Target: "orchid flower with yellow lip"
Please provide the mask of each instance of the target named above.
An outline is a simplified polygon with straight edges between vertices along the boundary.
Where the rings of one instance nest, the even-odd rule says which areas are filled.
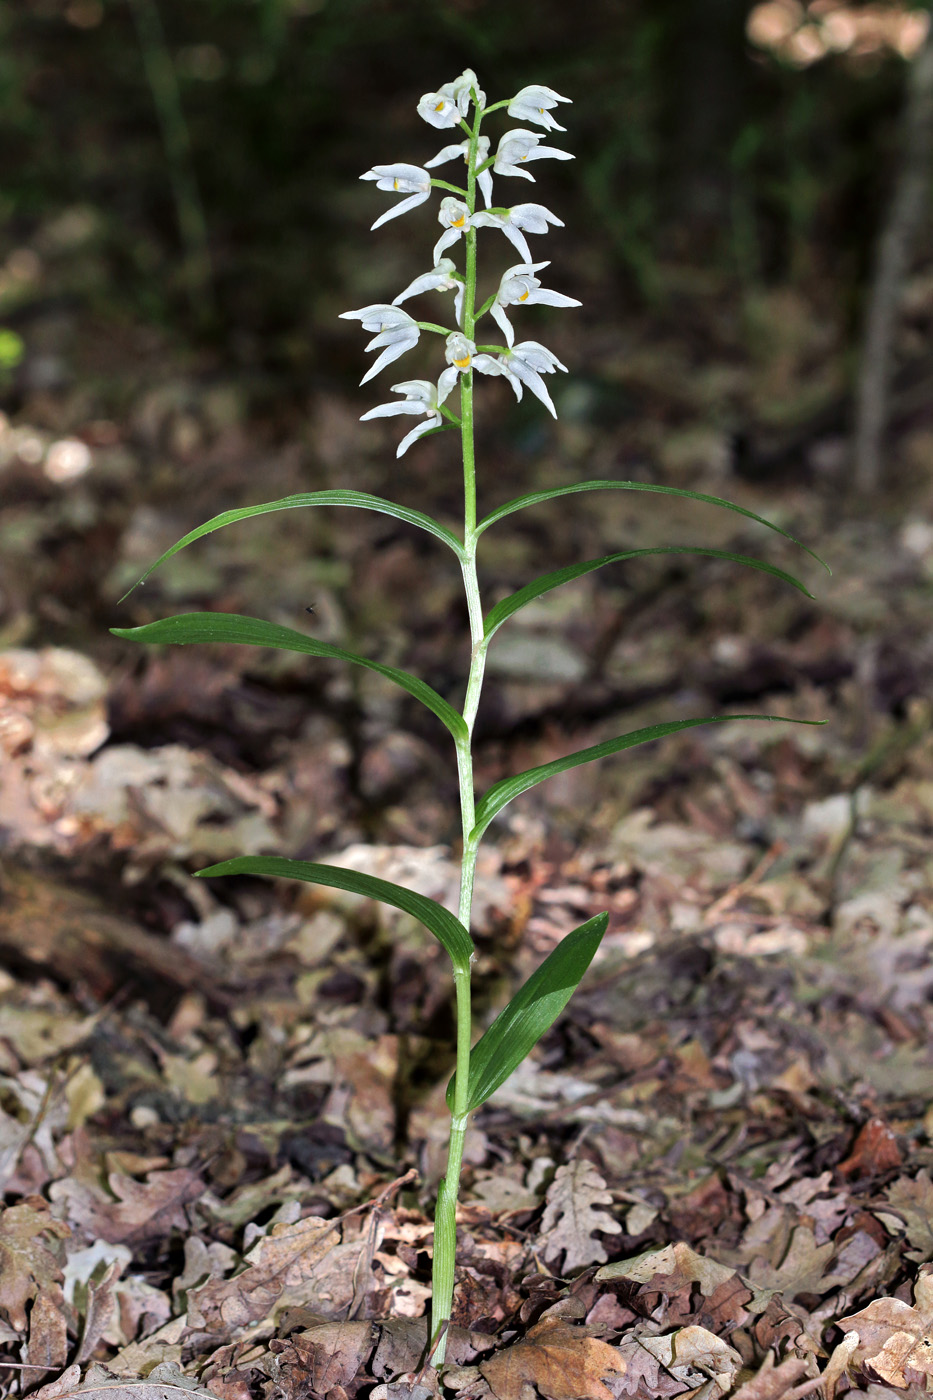
[[[361,385],[369,381],[384,367],[398,358],[418,342],[420,335],[418,323],[406,312],[392,305],[384,304],[372,304],[359,310],[340,313],[340,319],[359,319],[365,330],[377,332],[365,348],[367,352],[381,348],[382,352],[360,382]]]
[[[371,226],[371,231],[426,201],[431,192],[431,177],[425,169],[405,163],[375,166],[360,176],[360,180],[376,180],[378,189],[409,195],[406,199],[379,217]]]
[[[469,208],[466,203],[452,196],[448,196],[441,200],[437,216],[438,220],[444,227],[445,231],[435,245],[433,252],[433,259],[436,266],[442,253],[460,238],[472,225]]]
[[[539,148],[543,138],[537,134],[523,129],[518,128],[506,133],[499,142],[493,168],[496,174],[515,175],[534,181],[534,177],[528,171],[519,168],[519,164],[544,158],[553,158],[561,160],[569,160],[574,158],[572,154],[547,146]]]
[[[418,114],[431,125],[440,129],[457,126],[467,113],[474,89],[481,108],[485,103],[485,94],[479,89],[476,75],[472,69],[467,68],[458,78],[449,83],[443,84],[437,92],[424,94],[417,105]]]
[[[524,386],[528,387],[556,419],[557,413],[541,375],[545,373],[552,373],[556,369],[566,372],[566,368],[552,352],[538,342],[526,340],[494,358],[486,354],[476,355],[473,361],[473,367],[487,374],[501,374],[505,376],[515,393],[517,399],[521,400]]]
[[[566,295],[543,288],[534,273],[551,265],[549,261],[535,263],[524,263],[508,268],[501,278],[498,291],[489,309],[492,316],[503,331],[510,348],[514,343],[514,331],[503,308],[512,305],[530,305],[541,304],[562,307],[579,307],[581,302]]]
[[[569,103],[572,99],[565,98],[548,87],[540,85],[530,85],[521,89],[509,103],[507,109],[509,115],[520,120],[529,121],[542,126],[548,130],[566,131],[549,115],[549,110],[559,103]]]
[[[543,206],[533,203],[523,203],[508,209],[479,211],[471,217],[472,227],[491,227],[499,229],[509,240],[528,264],[532,262],[532,253],[522,231],[537,234],[548,233],[548,223],[564,228],[564,222]]]
[[[431,169],[461,156],[468,165],[470,156],[470,139],[447,145],[434,157],[426,163],[426,169]],[[492,204],[492,175],[489,169],[478,172],[476,177],[487,208]],[[480,166],[488,159],[490,148],[490,137],[480,134],[477,143],[476,165]]]
[[[400,458],[416,440],[428,432],[442,426],[442,417],[437,408],[447,396],[449,389],[443,390],[440,384],[435,386],[431,381],[416,379],[391,386],[393,393],[404,394],[404,401],[392,402],[376,406],[362,415],[360,421],[400,415],[424,415],[425,421],[418,424],[403,437],[396,450],[396,457]]]
[[[462,323],[462,313],[465,288],[462,275],[457,275],[453,259],[441,258],[432,271],[416,277],[403,292],[393,299],[393,305],[398,305],[409,297],[433,290],[440,291],[455,290],[455,315],[458,325]]]

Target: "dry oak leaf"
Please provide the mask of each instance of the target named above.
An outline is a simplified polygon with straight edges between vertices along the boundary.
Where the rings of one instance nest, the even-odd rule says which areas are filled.
[[[604,1266],[596,1274],[596,1281],[600,1282],[623,1278],[642,1284],[650,1283],[658,1275],[672,1279],[672,1286],[663,1291],[675,1292],[692,1283],[697,1282],[704,1297],[710,1297],[720,1286],[736,1277],[736,1270],[697,1253],[682,1241],[659,1249],[653,1249],[636,1256]]]
[[[776,1268],[762,1259],[753,1260],[747,1272],[748,1281],[759,1291],[751,1310],[762,1311],[768,1297],[774,1293],[780,1293],[787,1300],[802,1294],[822,1294],[839,1282],[829,1273],[828,1264],[836,1249],[833,1241],[817,1246],[813,1231],[808,1226],[798,1226],[793,1232],[789,1245]]]
[[[558,1168],[546,1195],[546,1205],[540,1228],[544,1259],[555,1260],[564,1255],[563,1270],[567,1272],[607,1260],[607,1254],[601,1242],[592,1238],[594,1233],[619,1234],[621,1226],[611,1215],[596,1207],[613,1203],[613,1198],[604,1180],[589,1161],[580,1158]]]
[[[117,1243],[162,1240],[174,1227],[187,1232],[190,1226],[183,1208],[204,1194],[204,1182],[197,1172],[188,1168],[149,1172],[144,1182],[116,1171],[109,1174],[108,1183],[115,1199],[110,1199],[101,1191],[92,1189],[72,1177],[53,1183],[50,1193],[56,1204],[63,1203],[69,1219],[96,1240]]]
[[[603,1382],[604,1377],[624,1373],[625,1363],[618,1350],[559,1318],[547,1317],[529,1330],[525,1338],[480,1363],[479,1368],[498,1400],[525,1400],[527,1386],[534,1386],[546,1400],[614,1400],[613,1394]]]
[[[278,1223],[245,1254],[243,1271],[229,1279],[212,1279],[188,1294],[188,1320],[191,1327],[210,1332],[230,1332],[270,1316],[277,1305],[296,1304],[305,1301],[300,1291],[331,1247],[335,1224],[318,1217],[308,1217],[293,1223]]]
[[[67,1238],[71,1233],[68,1225],[53,1218],[45,1201],[36,1196],[0,1212],[0,1311],[18,1333],[25,1331],[27,1323],[25,1306],[42,1289],[49,1289],[61,1282],[62,1272],[57,1258],[49,1247],[51,1240]]]
[[[846,1359],[850,1366],[860,1365],[867,1368],[881,1380],[897,1388],[905,1389],[921,1376],[933,1376],[933,1273],[919,1275],[914,1287],[914,1307],[896,1298],[878,1298],[859,1312],[839,1320],[837,1324],[846,1333],[857,1333],[858,1342]]]
[[[694,1389],[708,1379],[712,1380],[716,1388],[724,1395],[728,1392],[742,1363],[741,1355],[725,1341],[704,1328],[692,1325],[663,1336],[639,1338],[642,1345],[677,1379]]]
[[[212,1393],[199,1387],[195,1378],[183,1374],[175,1365],[165,1364],[155,1367],[146,1377],[116,1376],[100,1365],[95,1364],[90,1367],[83,1382],[80,1377],[80,1367],[76,1364],[71,1366],[58,1378],[32,1393],[30,1400],[84,1400],[216,1400]]]
[[[286,1340],[272,1339],[270,1349],[277,1358],[274,1380],[285,1395],[306,1393],[309,1373],[313,1391],[325,1394],[336,1386],[348,1385],[355,1380],[373,1349],[375,1325],[368,1321],[343,1321],[321,1324],[293,1334]]]
[[[905,1256],[912,1261],[923,1263],[933,1258],[933,1182],[927,1170],[921,1170],[913,1181],[903,1178],[892,1183],[886,1194],[888,1202],[903,1220],[908,1240],[915,1248]],[[891,1219],[877,1212],[885,1225]]]

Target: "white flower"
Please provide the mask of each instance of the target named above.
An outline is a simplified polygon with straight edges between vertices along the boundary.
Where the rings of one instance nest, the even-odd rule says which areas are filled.
[[[455,275],[455,264],[450,258],[441,258],[433,270],[416,277],[403,292],[393,299],[393,305],[398,305],[409,297],[433,290],[441,291],[456,290],[455,314],[458,325],[462,320],[462,310],[465,288],[463,279]]]
[[[339,314],[341,319],[360,319],[365,330],[378,332],[365,348],[367,352],[381,348],[381,354],[360,382],[365,383],[372,378],[384,367],[398,358],[417,343],[420,335],[418,324],[405,312],[392,305],[382,304],[373,304],[362,309]]]
[[[475,343],[459,332],[453,332],[447,338],[445,346],[445,355],[449,368],[443,371],[438,380],[438,392],[441,403],[451,391],[460,375],[470,369],[476,352]]]
[[[519,169],[518,164],[543,158],[556,158],[561,160],[574,159],[573,155],[550,147],[538,148],[543,138],[536,134],[523,129],[515,129],[507,133],[500,139],[493,168],[496,173],[506,175],[518,175],[533,181],[534,177],[526,170]]]
[[[501,373],[507,378],[518,399],[522,398],[523,386],[527,386],[556,419],[557,414],[541,375],[559,369],[566,372],[566,368],[552,352],[538,342],[526,341],[514,346],[509,352],[494,359],[486,355],[477,355],[474,360],[474,367],[486,373]],[[496,370],[493,365],[500,365]]]
[[[443,85],[437,92],[424,94],[418,104],[418,114],[431,125],[437,128],[455,127],[467,113],[472,96],[472,89],[475,88],[480,107],[485,106],[485,94],[478,86],[478,81],[473,70],[468,68],[457,79]]]
[[[499,289],[489,311],[502,330],[511,348],[514,338],[513,329],[504,310],[506,306],[522,304],[527,305],[542,304],[563,307],[581,306],[580,302],[563,294],[541,288],[540,280],[533,274],[551,264],[547,261],[538,263],[523,263],[507,269],[500,281]]]
[[[425,421],[416,425],[400,442],[396,454],[399,459],[415,441],[427,432],[442,425],[442,418],[437,405],[447,397],[446,393],[440,394],[438,386],[426,380],[411,380],[392,386],[392,392],[405,395],[404,401],[382,404],[361,415],[361,421],[400,415],[425,415]]]
[[[461,234],[471,227],[471,220],[468,206],[462,201],[449,195],[441,201],[438,213],[438,220],[444,227],[446,231],[437,242],[433,251],[433,260],[436,266],[443,251],[460,239]]]
[[[502,211],[482,211],[472,216],[471,222],[474,227],[486,226],[500,229],[518,251],[526,263],[532,263],[531,250],[520,229],[537,234],[547,233],[549,223],[563,227],[563,222],[543,206],[532,203],[524,203]]]
[[[567,129],[558,124],[549,114],[549,110],[562,102],[568,102],[572,100],[561,96],[549,87],[537,85],[523,87],[510,102],[507,109],[509,115],[520,120],[529,121],[542,126],[546,129],[563,131]]]
[[[378,189],[407,194],[409,197],[384,214],[373,223],[371,230],[423,203],[429,196],[431,188],[431,178],[425,169],[404,163],[396,163],[389,165],[377,165],[359,177],[363,180],[376,180]]]
[[[444,128],[458,126],[461,120],[461,115],[457,103],[449,96],[439,91],[434,93],[427,93],[422,96],[417,107],[418,114],[427,122],[435,128]]]
[[[458,156],[462,156],[465,162],[469,162],[470,140],[466,139],[462,142],[447,145],[434,157],[426,163],[426,168],[433,168],[454,159]],[[476,177],[483,195],[487,209],[492,201],[492,178],[491,171],[487,169]],[[490,145],[489,136],[482,135],[478,138],[477,149],[477,165],[481,164],[488,158]]]

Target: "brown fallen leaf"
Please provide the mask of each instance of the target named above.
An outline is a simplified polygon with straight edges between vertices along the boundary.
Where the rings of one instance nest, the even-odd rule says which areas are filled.
[[[837,1169],[840,1174],[862,1177],[871,1176],[893,1170],[902,1165],[902,1157],[896,1136],[888,1124],[882,1118],[872,1117],[864,1125],[856,1136],[850,1155],[838,1165]]]
[[[76,1364],[67,1369],[61,1376],[32,1394],[31,1400],[103,1400],[217,1400],[210,1391],[201,1388],[195,1379],[182,1373],[176,1365],[159,1365],[144,1378],[112,1375],[105,1367],[98,1365],[91,1366],[84,1381],[80,1381],[80,1367]]]
[[[291,1224],[278,1223],[252,1247],[245,1257],[243,1271],[229,1279],[212,1279],[188,1294],[188,1322],[194,1328],[210,1332],[230,1332],[270,1316],[277,1304],[306,1301],[300,1294],[300,1286],[308,1279],[334,1243],[335,1223],[316,1217],[308,1217]]]
[[[29,1321],[29,1336],[25,1359],[29,1366],[57,1372],[65,1363],[69,1351],[64,1303],[64,1298],[60,1289],[56,1287],[54,1291],[45,1289],[39,1292],[30,1312]],[[33,1383],[41,1378],[41,1371],[31,1377]]]
[[[846,1358],[850,1366],[861,1365],[882,1380],[898,1388],[906,1388],[920,1377],[933,1375],[933,1272],[919,1275],[914,1287],[914,1307],[894,1297],[876,1299],[861,1311],[838,1320],[837,1324],[844,1332],[857,1334],[858,1342]],[[832,1379],[837,1381],[842,1370],[836,1365]]]
[[[905,1256],[918,1263],[933,1259],[933,1182],[929,1172],[925,1169],[920,1171],[915,1179],[902,1178],[891,1185],[886,1193],[889,1203],[903,1218],[907,1236],[914,1249]]]
[[[727,1393],[742,1363],[741,1355],[721,1338],[699,1326],[688,1326],[663,1336],[641,1338],[641,1345],[647,1350],[676,1378],[694,1389],[706,1379],[712,1379],[723,1394]]]
[[[672,1280],[671,1292],[697,1282],[704,1297],[709,1297],[722,1285],[736,1278],[736,1270],[699,1254],[684,1243],[679,1242],[659,1249],[653,1249],[625,1260],[615,1262],[600,1269],[595,1276],[597,1282],[623,1278],[639,1283],[649,1283],[658,1275]]]
[[[161,1239],[174,1227],[187,1233],[190,1227],[183,1208],[204,1194],[204,1181],[194,1169],[180,1168],[166,1171],[151,1171],[143,1182],[121,1173],[111,1172],[107,1179],[115,1200],[73,1178],[66,1178],[53,1184],[49,1192],[56,1204],[65,1201],[69,1220],[87,1232],[92,1239],[116,1243],[131,1242],[140,1243],[153,1239]]]
[[[373,1346],[375,1327],[368,1321],[330,1322],[295,1333],[286,1340],[272,1340],[270,1350],[277,1356],[276,1381],[286,1396],[306,1394],[309,1372],[313,1391],[325,1394],[335,1387],[352,1383],[359,1373]]]
[[[48,1289],[60,1283],[62,1275],[58,1260],[50,1247],[52,1240],[66,1238],[72,1234],[67,1224],[52,1218],[46,1201],[37,1197],[28,1199],[0,1213],[0,1309],[16,1332],[25,1332],[27,1323],[25,1306],[42,1289]]]
[[[540,1228],[544,1259],[556,1261],[563,1255],[563,1271],[569,1272],[577,1268],[606,1261],[608,1255],[601,1242],[593,1238],[594,1233],[618,1234],[621,1226],[609,1213],[596,1207],[612,1204],[613,1200],[604,1180],[589,1160],[578,1158],[568,1164],[558,1167],[553,1181],[546,1194],[546,1205]]]
[[[758,1372],[732,1393],[731,1400],[791,1400],[798,1394],[804,1393],[804,1387],[799,1392],[793,1388],[806,1374],[811,1363],[809,1357],[788,1357],[775,1366],[773,1353],[768,1353]],[[830,1394],[826,1400],[833,1400]]]
[[[624,1374],[625,1363],[618,1350],[559,1318],[546,1317],[528,1332],[524,1339],[500,1351],[487,1361],[482,1361],[478,1367],[499,1400],[525,1400],[525,1386],[534,1386],[548,1400],[613,1400],[612,1392],[602,1383],[605,1376]]]

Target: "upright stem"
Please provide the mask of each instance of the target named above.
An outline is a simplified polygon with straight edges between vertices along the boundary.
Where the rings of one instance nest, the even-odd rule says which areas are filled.
[[[459,918],[465,927],[470,928],[475,867],[479,841],[470,835],[476,822],[472,754],[472,733],[482,688],[486,651],[476,560],[477,533],[472,368],[460,377],[460,410],[464,489],[464,552],[462,570],[470,623],[471,659],[463,710],[468,735],[456,744],[463,839],[459,907]],[[436,1343],[432,1362],[442,1365],[446,1352],[446,1333],[439,1335],[449,1322],[453,1295],[456,1248],[456,1210],[465,1137],[469,1120],[469,1065],[471,1041],[470,970],[455,971],[457,1034],[457,1050],[451,1128],[445,1176],[440,1183],[435,1216],[431,1337]],[[471,228],[465,233],[466,261],[463,309],[463,335],[472,341],[475,327],[476,265],[476,230]],[[469,139],[467,202],[471,216],[475,209],[477,150],[482,113],[478,111]]]

